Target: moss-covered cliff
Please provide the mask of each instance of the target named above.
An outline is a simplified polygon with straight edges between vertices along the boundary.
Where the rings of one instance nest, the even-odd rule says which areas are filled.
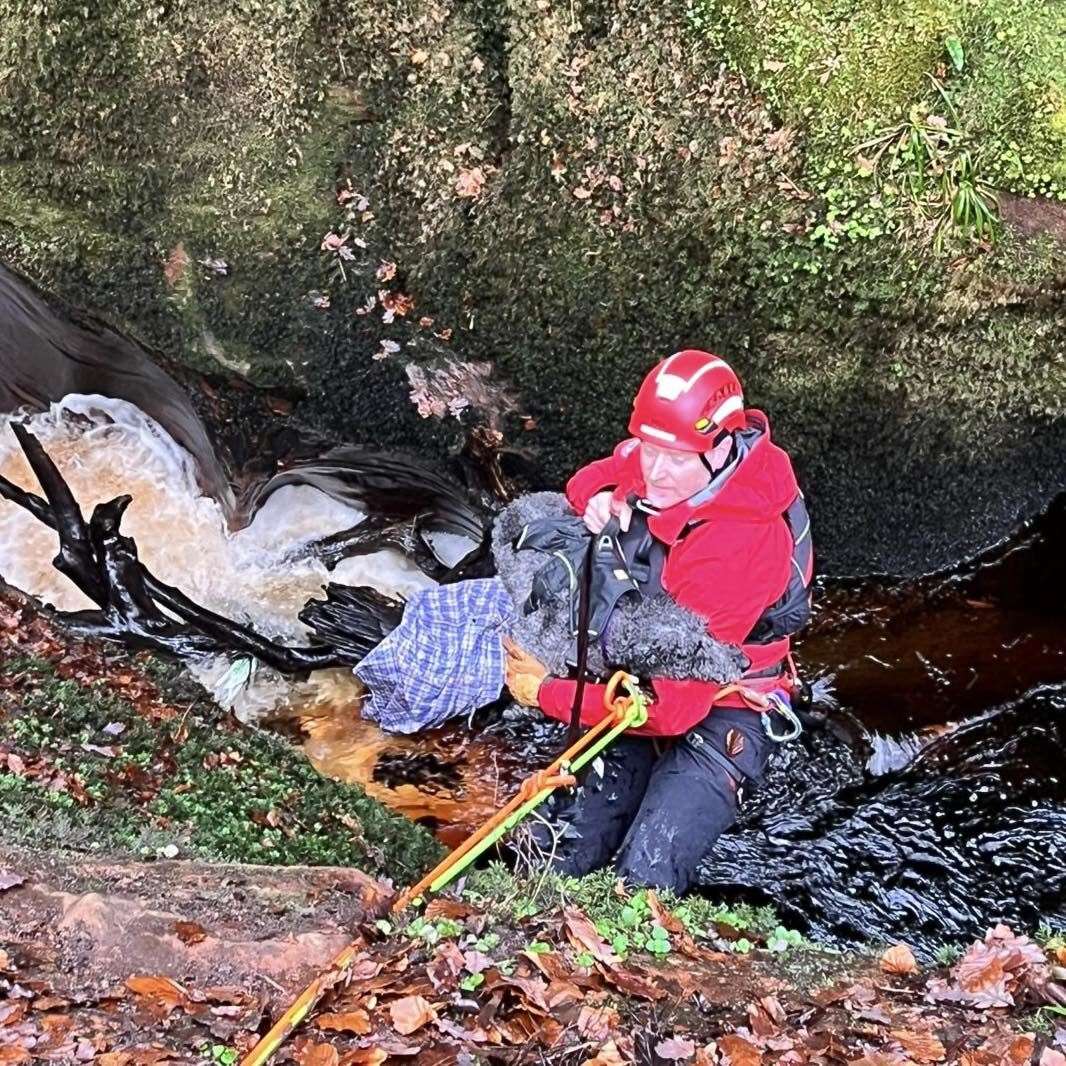
[[[464,3],[249,0],[220,7],[205,0],[39,4],[0,2],[0,254],[64,296],[109,314],[148,341],[201,365],[217,359],[260,380],[303,385],[302,416],[349,438],[440,448],[455,438],[456,418],[422,419],[408,397],[407,363],[490,362],[520,396],[510,424],[551,482],[622,435],[631,390],[653,360],[684,344],[712,347],[736,362],[754,403],[769,410],[813,499],[823,560],[834,570],[927,568],[987,542],[1059,490],[1066,443],[1066,272],[1055,204],[1066,196],[1066,13],[1059,5],[948,0],[649,3],[644,0],[474,0]],[[994,189],[1010,191],[1013,216],[1044,210],[1025,238],[994,218]]]

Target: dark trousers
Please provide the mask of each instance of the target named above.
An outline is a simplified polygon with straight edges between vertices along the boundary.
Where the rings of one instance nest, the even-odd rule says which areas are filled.
[[[773,742],[765,735],[759,714],[744,709],[718,708],[683,737],[661,739],[621,736],[585,774],[572,796],[562,796],[550,814],[555,833],[539,825],[533,832],[543,850],[555,846],[554,867],[563,873],[578,877],[613,862],[618,873],[628,884],[670,889],[679,894],[691,886],[699,863],[717,839],[736,819],[739,791],[745,781],[756,781],[762,774]]]

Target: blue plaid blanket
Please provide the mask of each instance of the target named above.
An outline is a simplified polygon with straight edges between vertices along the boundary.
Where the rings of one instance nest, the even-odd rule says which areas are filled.
[[[493,701],[501,692],[505,677],[503,640],[516,614],[514,605],[500,578],[467,580],[414,593],[406,603],[401,623],[353,669],[370,691],[361,714],[390,732],[411,733],[438,726],[452,717],[471,714],[478,708]]]

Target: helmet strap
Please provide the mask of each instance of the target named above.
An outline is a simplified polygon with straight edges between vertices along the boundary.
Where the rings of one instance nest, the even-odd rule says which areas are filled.
[[[699,453],[700,460],[705,467],[712,475],[716,474],[721,467],[716,468],[711,465],[707,457],[709,453],[714,451],[727,437],[732,438],[730,431],[726,429],[721,429],[716,435],[710,448],[703,452]],[[727,464],[732,455],[732,448],[730,452],[722,466]]]

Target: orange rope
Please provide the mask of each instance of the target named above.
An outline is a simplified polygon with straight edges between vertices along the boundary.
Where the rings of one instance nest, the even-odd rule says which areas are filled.
[[[771,704],[766,695],[749,688],[739,683],[732,683],[718,690],[712,701],[712,706],[733,695],[739,696],[749,709],[764,712],[771,708]]]
[[[552,782],[568,785],[574,783],[573,776],[563,773],[563,768],[593,740],[613,727],[617,720],[620,702],[624,705],[624,700],[613,700],[613,688],[609,688],[604,700],[611,708],[612,712],[585,733],[575,744],[568,748],[547,767],[535,773],[524,781],[517,794],[502,808],[418,882],[403,892],[390,908],[394,913],[404,909],[441,875],[463,857],[534,795]]]

